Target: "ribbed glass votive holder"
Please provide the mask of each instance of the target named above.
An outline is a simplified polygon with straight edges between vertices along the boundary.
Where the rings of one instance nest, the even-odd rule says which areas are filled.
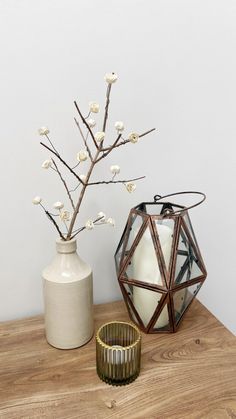
[[[107,383],[113,385],[125,385],[135,380],[138,376],[140,371],[141,349],[141,334],[136,326],[125,322],[110,322],[100,327],[96,335],[96,353],[97,373],[100,378]]]

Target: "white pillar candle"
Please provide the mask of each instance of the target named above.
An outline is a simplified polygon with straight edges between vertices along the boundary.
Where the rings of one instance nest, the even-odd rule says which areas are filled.
[[[111,347],[118,350],[111,350],[110,353],[110,358],[109,362],[116,365],[121,364],[127,361],[127,355],[126,351],[123,350],[122,346],[118,345],[114,345]],[[114,355],[114,351],[116,354],[116,360],[114,356]]]
[[[133,278],[140,281],[150,283],[157,285],[163,285],[160,272],[157,258],[152,238],[149,229],[146,229],[133,255]],[[145,326],[148,324],[163,294],[138,287],[133,287],[133,303]],[[167,269],[168,270],[171,253],[173,231],[169,226],[162,224],[157,224],[157,229],[162,251]],[[161,313],[156,326],[160,328],[166,326],[169,322],[168,309],[166,305]]]

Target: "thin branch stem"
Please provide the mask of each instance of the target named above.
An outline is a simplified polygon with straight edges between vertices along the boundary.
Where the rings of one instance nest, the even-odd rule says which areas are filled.
[[[102,184],[113,184],[120,183],[124,184],[130,182],[140,180],[145,178],[145,176],[140,176],[142,177],[139,177],[127,180],[121,180],[113,181],[115,180],[105,181],[101,181],[88,183],[87,186]]]
[[[90,110],[88,114],[85,118],[86,119],[88,119],[91,113],[91,112]]]
[[[126,144],[130,142],[130,140],[126,139],[128,140],[125,140],[114,146],[114,144],[108,147],[102,149],[101,151],[109,151],[111,149],[119,147]],[[139,135],[139,138],[141,138],[152,132],[156,130],[156,128],[154,128],[150,130],[143,133],[144,134]]]
[[[49,137],[48,134],[45,134],[46,137],[52,147],[55,152],[55,153],[59,155],[58,151],[57,151]]]
[[[79,229],[78,230],[75,234],[73,234],[69,240],[71,240],[75,237],[82,231],[87,228],[85,227],[85,225],[84,227],[82,227]]]
[[[108,150],[95,161],[96,164],[102,159],[106,157],[114,148],[116,148],[119,141],[121,137],[121,134],[119,134],[117,138],[113,144],[112,143],[112,147],[111,145]],[[104,149],[101,150],[104,151]]]
[[[82,121],[86,126],[89,131],[95,146],[98,151],[98,147],[99,148],[97,144],[93,133],[90,127],[85,119],[82,114],[80,110],[76,101],[74,101],[74,104],[79,114]]]
[[[67,240],[70,240],[73,229],[76,219],[77,215],[79,212],[80,208],[87,186],[90,177],[92,173],[93,169],[95,165],[95,162],[100,152],[100,148],[99,148],[96,153],[93,161],[90,166],[86,179],[86,183],[83,182],[83,186],[81,190],[79,198],[75,209],[70,223],[67,236]]]
[[[75,207],[75,206],[69,190],[67,184],[65,180],[62,176],[61,172],[60,172],[56,163],[53,158],[52,161],[59,176],[65,188],[73,209],[74,211]]]
[[[96,219],[92,222],[94,222],[94,224],[98,222],[99,221],[103,220],[104,218],[104,216],[103,216],[101,217],[100,217]],[[106,222],[97,224],[96,225],[106,224]]]
[[[51,215],[46,209],[45,212],[48,217],[54,225],[57,230],[59,234],[63,241],[64,239],[65,241],[65,238],[60,230],[58,225]]]
[[[87,138],[85,138],[82,130],[79,124],[79,123],[75,117],[74,120],[79,130],[85,146],[88,153],[89,157],[92,163],[93,160],[91,152],[89,146],[87,144]]]
[[[59,234],[59,236],[63,239],[61,240],[65,240],[65,238],[62,233],[61,230],[60,230],[58,225],[54,219],[51,213],[45,209],[45,208],[40,202],[41,209],[42,207],[44,211],[48,217],[55,227],[57,231]]]
[[[54,154],[67,168],[77,179],[78,180],[84,185],[84,183],[80,178],[67,163],[63,160],[59,154],[58,154],[53,150],[45,144],[42,142],[40,142],[40,144]]]
[[[84,226],[74,231],[73,233],[76,233],[70,238],[72,239],[76,236],[82,231],[87,228],[85,227],[87,226]],[[104,219],[102,218],[104,217],[100,217],[96,219],[93,221],[94,224],[100,220]],[[102,225],[100,224],[95,224],[98,225]],[[104,223],[103,223],[101,224],[106,224]]]
[[[63,220],[63,222],[66,228],[66,229],[68,233],[68,227],[65,220]]]
[[[103,127],[102,131],[105,132],[106,128],[106,125],[108,117],[108,111],[110,100],[110,96],[111,88],[112,84],[110,82],[107,87],[106,98],[105,112],[104,115]]]
[[[72,171],[73,170],[79,166],[81,162],[79,161],[76,165],[72,167]]]
[[[69,190],[70,193],[75,192],[77,189],[81,184],[80,183],[73,189]]]

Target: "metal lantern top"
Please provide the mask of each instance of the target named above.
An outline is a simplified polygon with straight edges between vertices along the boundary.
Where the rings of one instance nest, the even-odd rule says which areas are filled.
[[[144,202],[136,206],[135,209],[145,212],[148,215],[154,215],[160,217],[158,218],[163,218],[167,216],[181,215],[181,213],[185,213],[189,210],[199,205],[205,201],[206,197],[204,193],[196,191],[183,191],[169,194],[162,196],[158,194],[154,196],[154,202]],[[192,205],[188,206],[184,206],[169,202],[161,201],[174,196],[184,195],[188,195],[190,194],[195,194],[201,196],[201,200]],[[157,213],[152,214],[152,207],[155,207],[154,212],[158,209]]]
[[[175,331],[183,314],[186,310],[199,290],[207,274],[206,270],[189,216],[188,210],[201,204],[206,198],[205,194],[198,192],[179,192],[163,196],[155,195],[153,202],[144,202],[131,209],[128,220],[115,255],[116,266],[119,283],[131,318],[143,331],[154,333],[160,331]],[[187,207],[171,202],[170,198],[177,195],[185,195],[194,194],[200,196],[200,201]],[[163,316],[160,311],[165,309],[168,327],[164,330],[161,326],[160,320]],[[185,289],[185,293],[183,297],[183,289]]]

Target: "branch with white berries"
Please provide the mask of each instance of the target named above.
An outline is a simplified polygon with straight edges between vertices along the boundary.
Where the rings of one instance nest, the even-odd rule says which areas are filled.
[[[103,181],[91,182],[86,185],[88,186],[106,184],[106,185],[111,184],[118,184],[120,183],[125,185],[128,192],[132,192],[136,189],[136,185],[134,183],[133,185],[135,185],[135,189],[133,186],[132,191],[130,187],[127,188],[127,185],[131,185],[132,182],[135,181],[140,180],[145,178],[145,176],[141,176],[133,179],[125,180],[116,180],[116,181],[112,179],[113,180],[107,181]],[[113,177],[114,179],[114,176]]]
[[[65,188],[73,209],[74,211],[75,207],[71,194],[69,190],[66,182],[64,178],[63,178],[61,173],[55,161],[55,160],[52,159],[52,161],[56,171],[58,174]]]
[[[88,130],[89,131],[93,141],[96,148],[98,149],[98,146],[94,137],[94,135],[91,129],[91,128],[86,120],[83,116],[76,101],[74,101],[74,104],[79,114],[82,121],[86,126]],[[92,106],[95,104],[91,105]]]
[[[60,155],[53,150],[45,144],[42,142],[40,142],[41,145],[47,149],[57,157],[65,166],[77,179],[78,180],[83,184],[83,181],[82,180],[74,171],[65,161],[65,160],[62,159]]]
[[[114,73],[104,75],[107,86],[104,115],[102,127],[102,131],[92,132],[97,122],[89,116],[92,114],[97,114],[100,108],[98,102],[89,102],[89,111],[86,117],[84,117],[76,101],[73,102],[82,122],[86,129],[85,134],[82,129],[78,120],[74,118],[76,124],[79,130],[85,149],[81,149],[76,156],[78,162],[72,167],[63,159],[51,140],[49,136],[49,129],[45,127],[39,128],[39,134],[46,137],[51,147],[43,142],[39,143],[56,157],[63,166],[79,181],[75,187],[69,187],[62,174],[57,164],[53,158],[44,161],[42,165],[44,169],[50,168],[57,172],[64,186],[73,210],[72,214],[68,211],[64,209],[64,203],[57,201],[53,206],[58,213],[54,214],[47,210],[42,203],[42,199],[37,196],[33,199],[33,203],[41,206],[59,234],[62,240],[71,240],[84,230],[92,230],[95,226],[104,224],[115,225],[114,219],[110,217],[106,219],[105,213],[100,212],[95,220],[89,219],[84,226],[74,229],[74,228],[87,187],[95,185],[122,184],[126,189],[130,193],[135,191],[137,184],[133,183],[146,177],[142,176],[126,180],[116,179],[120,172],[120,167],[117,165],[112,165],[110,169],[112,176],[111,180],[93,181],[89,181],[94,168],[99,162],[110,154],[116,148],[129,143],[136,144],[141,138],[156,130],[154,128],[141,134],[135,132],[131,132],[126,140],[122,135],[124,130],[124,125],[122,121],[116,121],[115,126],[117,137],[110,146],[103,146],[106,136],[106,131],[110,101],[111,90],[112,86],[117,80],[117,75]],[[86,174],[78,174],[76,169],[80,164],[84,164],[88,159],[91,161]],[[66,233],[62,232],[56,220],[57,219],[61,220],[66,229]],[[75,204],[71,194],[77,191],[81,185],[77,199],[77,203]],[[94,153],[94,147],[90,148],[89,141],[92,141],[92,145],[96,147]]]
[[[76,124],[79,130],[85,146],[88,153],[89,157],[92,163],[93,160],[91,152],[89,146],[88,146],[86,138],[85,138],[82,130],[79,124],[79,123],[75,117],[74,119]]]

